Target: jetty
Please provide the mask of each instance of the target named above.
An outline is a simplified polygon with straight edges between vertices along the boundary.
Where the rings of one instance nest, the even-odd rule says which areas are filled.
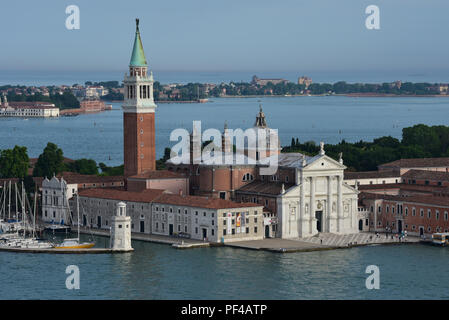
[[[115,250],[108,248],[90,248],[70,249],[40,248],[16,248],[0,247],[0,251],[7,252],[30,253],[36,253],[59,254],[102,254],[121,253],[133,251],[134,250]]]

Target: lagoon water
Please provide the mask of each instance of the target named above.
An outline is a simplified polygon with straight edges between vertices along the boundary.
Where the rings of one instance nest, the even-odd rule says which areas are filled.
[[[187,250],[179,250],[163,245],[133,241],[134,252],[123,254],[80,255],[0,253],[0,299],[281,299],[449,299],[447,268],[449,249],[421,245],[375,246],[328,251],[284,254],[229,248],[202,248]],[[78,265],[80,272],[80,290],[68,290],[65,286],[66,277],[65,270],[68,265]],[[366,290],[365,281],[368,276],[365,272],[367,265],[377,265],[380,271],[380,290]]]
[[[168,246],[133,241],[135,252],[115,255],[67,255],[0,253],[0,299],[431,299],[449,299],[449,277],[447,273],[449,249],[418,245],[361,247],[352,249],[305,253],[279,254],[228,248],[204,248],[189,250],[175,250]],[[165,146],[169,146],[169,133],[176,128],[191,129],[193,120],[202,120],[203,129],[211,127],[222,129],[226,119],[230,128],[246,128],[253,125],[259,104],[262,103],[270,127],[279,129],[282,144],[289,144],[292,136],[304,141],[313,140],[334,143],[344,139],[350,141],[367,140],[386,135],[400,138],[402,128],[419,123],[431,125],[448,125],[449,98],[356,98],[331,96],[324,97],[240,98],[214,99],[205,104],[160,104],[157,110],[156,127],[157,156],[161,157]],[[86,157],[112,165],[122,164],[122,112],[119,104],[113,103],[114,111],[56,119],[0,119],[0,149],[10,148],[17,144],[27,146],[30,156],[37,157],[49,140],[57,144],[64,150],[65,156],[76,159]],[[67,290],[65,286],[65,268],[72,264],[79,266],[81,274],[81,290]],[[377,265],[380,269],[380,290],[366,290],[365,285],[367,265]],[[105,238],[99,238],[100,245],[107,245]]]
[[[201,120],[203,131],[208,128],[216,128],[222,130],[226,119],[230,128],[247,128],[253,126],[260,104],[262,104],[269,126],[279,130],[282,145],[289,145],[292,137],[298,137],[300,141],[323,141],[327,143],[337,143],[343,139],[354,142],[362,139],[369,141],[387,134],[401,139],[402,128],[419,123],[430,125],[449,125],[449,98],[441,97],[387,97],[359,98],[339,96],[313,97],[212,98],[209,103],[199,104],[159,104],[156,116],[156,150],[158,158],[162,157],[164,148],[174,144],[169,141],[170,132],[178,127],[192,131],[192,120]],[[6,118],[0,119],[0,149],[11,148],[15,145],[27,146],[30,157],[38,157],[49,140],[62,148],[66,157],[75,158],[89,158],[111,165],[123,164],[123,130],[121,104],[113,103],[114,110],[97,114],[82,115],[77,117],[63,117],[56,119],[32,119]]]

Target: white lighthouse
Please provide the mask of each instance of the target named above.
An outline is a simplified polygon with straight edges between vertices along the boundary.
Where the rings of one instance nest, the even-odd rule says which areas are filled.
[[[126,215],[126,204],[122,202],[118,202],[116,209],[116,214],[112,218],[111,225],[110,248],[114,251],[132,251],[133,249],[131,246],[131,217]]]

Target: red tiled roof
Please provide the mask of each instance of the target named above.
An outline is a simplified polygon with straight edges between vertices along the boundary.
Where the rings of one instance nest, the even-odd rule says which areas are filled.
[[[366,179],[385,178],[389,178],[400,177],[400,175],[398,171],[393,170],[389,171],[371,171],[357,172],[353,172],[345,171],[344,174],[344,178],[345,180],[358,179]]]
[[[182,178],[186,178],[185,174],[173,172],[168,170],[152,170],[154,171],[149,171],[136,175],[130,177],[130,178],[135,179],[165,179]]]
[[[415,179],[424,180],[443,181],[449,181],[449,172],[434,171],[424,170],[410,170],[401,176],[405,179]]]
[[[216,198],[212,198],[197,196],[184,196],[172,194],[165,193],[156,199],[155,202],[173,205],[205,208],[212,209],[229,209],[233,208],[256,207],[262,207],[262,205],[253,203],[240,203],[228,200],[220,199]]]
[[[63,177],[62,178],[69,184],[73,184],[96,183],[101,183],[120,182],[124,182],[124,177],[122,176],[108,176],[88,175],[84,175],[72,172],[64,172],[56,176],[59,178]]]
[[[101,189],[88,189],[80,191],[79,195],[83,197],[106,199],[115,200],[150,203],[151,202],[171,205],[195,207],[213,209],[225,209],[249,207],[262,207],[261,205],[250,203],[239,203],[223,199],[211,198],[196,196],[185,196],[167,193],[163,190],[155,189],[149,189],[139,192],[134,192],[126,191],[123,189],[113,189],[103,188]]]
[[[89,189],[80,190],[78,194],[82,197],[97,198],[103,199],[116,200],[136,202],[143,202],[148,203],[153,201],[162,194],[164,193],[164,190],[154,189],[147,189],[140,192],[132,192],[121,189],[95,188]]]
[[[398,189],[410,191],[423,191],[427,192],[442,191],[447,190],[447,187],[442,186],[430,185],[406,184],[408,183],[399,183],[397,184],[392,184],[362,185],[358,186],[358,189],[362,191],[376,190],[380,190],[385,189],[385,190]]]
[[[427,205],[432,205],[449,206],[449,197],[440,196],[426,195],[393,195],[379,194],[363,192],[359,196],[360,199],[381,199],[390,201],[394,201],[411,203],[415,203]]]
[[[284,189],[286,190],[293,186],[295,184],[289,183],[276,182],[254,181],[238,189],[236,192],[240,193],[263,194],[276,195],[280,195],[281,193],[283,183],[284,185]]]
[[[404,168],[423,167],[449,167],[449,157],[442,157],[440,158],[423,158],[405,159],[401,159],[388,163],[377,166],[380,168],[387,167],[400,167]]]

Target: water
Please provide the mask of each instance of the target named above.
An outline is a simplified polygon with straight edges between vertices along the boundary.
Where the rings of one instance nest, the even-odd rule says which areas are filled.
[[[176,250],[168,246],[133,241],[135,252],[125,254],[75,255],[25,254],[0,252],[0,299],[431,299],[449,299],[449,278],[447,274],[448,249],[417,245],[364,247],[342,250],[302,253],[280,254],[229,248],[206,248],[187,250]],[[447,125],[448,98],[361,98],[339,97],[286,97],[277,98],[212,99],[208,104],[161,104],[157,110],[156,134],[157,154],[161,156],[172,129],[180,127],[191,129],[191,120],[203,120],[203,129],[210,127],[222,128],[225,119],[231,128],[246,128],[253,125],[260,101],[263,105],[270,127],[278,128],[283,145],[289,144],[293,135],[302,141],[313,140],[334,143],[344,138],[349,141],[368,140],[385,135],[400,137],[402,128],[418,123]],[[0,119],[0,149],[21,145],[28,147],[30,156],[36,157],[49,141],[57,143],[67,156],[75,159],[85,157],[112,165],[122,164],[122,112],[119,104],[114,104],[114,111],[56,119]],[[365,267],[372,264],[379,266],[381,274],[381,290],[367,290],[365,286]],[[81,289],[77,291],[65,289],[66,267],[72,264],[79,266],[81,273]],[[99,246],[107,246],[107,240],[98,238]]]
[[[122,254],[74,255],[30,254],[0,252],[0,299],[445,299],[449,299],[447,268],[449,249],[417,245],[363,247],[340,250],[302,253],[282,254],[222,247],[179,250],[163,245],[133,241],[134,252]],[[380,290],[367,290],[365,286],[365,268],[372,263],[380,268]],[[80,290],[67,290],[65,286],[66,275],[65,270],[68,265],[77,265],[80,270]]]
[[[216,98],[205,104],[159,104],[156,115],[156,152],[158,158],[162,157],[164,148],[174,144],[169,141],[170,132],[176,128],[184,128],[191,132],[193,120],[201,120],[203,131],[208,128],[216,128],[222,130],[226,119],[230,128],[247,128],[253,126],[260,102],[263,106],[269,126],[279,130],[282,145],[289,145],[292,137],[298,137],[300,141],[323,141],[327,143],[337,143],[343,139],[352,142],[362,140],[370,141],[385,134],[401,139],[402,128],[421,123],[429,125],[448,125],[449,98],[441,97],[416,98],[412,97],[386,97],[360,98],[337,96],[327,97],[275,97],[253,98]],[[89,114],[76,117],[63,117],[56,119],[34,119],[4,118],[0,119],[0,149],[11,148],[15,145],[27,146],[30,157],[37,157],[49,141],[54,142],[63,149],[65,156],[72,158],[89,158],[111,165],[123,164],[123,146],[122,111],[119,103],[113,103],[114,110],[97,114]]]

